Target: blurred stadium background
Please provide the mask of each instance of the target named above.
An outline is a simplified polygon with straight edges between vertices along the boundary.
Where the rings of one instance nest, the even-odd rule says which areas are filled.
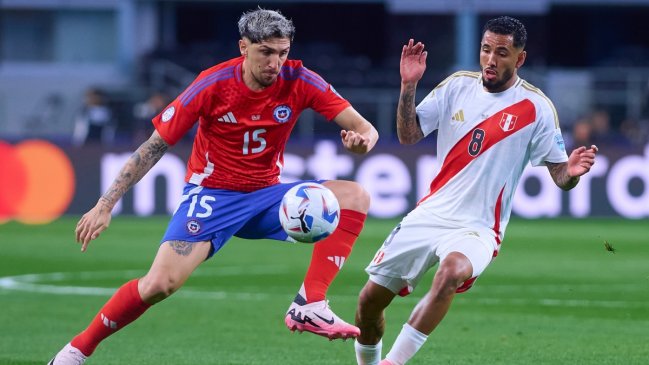
[[[297,31],[291,54],[334,85],[380,131],[381,142],[369,156],[353,156],[340,149],[337,128],[310,111],[302,115],[287,149],[284,179],[337,178],[358,180],[372,195],[371,219],[345,269],[332,289],[332,302],[343,318],[352,319],[356,294],[366,279],[362,269],[393,225],[424,194],[436,165],[434,136],[415,146],[399,146],[395,136],[394,118],[399,90],[398,64],[401,47],[410,37],[424,42],[429,51],[428,68],[417,95],[419,101],[448,74],[459,69],[478,70],[478,46],[483,22],[499,14],[519,17],[528,28],[528,59],[519,74],[546,93],[557,106],[567,147],[597,143],[601,152],[597,165],[575,190],[565,193],[555,187],[544,168],[527,168],[513,204],[514,217],[502,254],[473,291],[460,298],[434,340],[412,364],[423,364],[433,357],[441,363],[476,364],[645,364],[649,354],[646,344],[649,284],[647,239],[649,230],[649,32],[644,31],[649,15],[648,0],[304,0],[300,1],[70,0],[0,0],[0,297],[0,365],[39,365],[88,321],[108,294],[125,280],[146,270],[169,214],[177,204],[192,136],[173,148],[116,208],[114,226],[83,256],[72,245],[75,220],[92,205],[139,143],[151,132],[150,118],[186,87],[201,69],[238,55],[236,22],[241,13],[258,6],[280,10],[295,22]],[[297,341],[286,334],[280,318],[307,266],[310,249],[238,240],[188,282],[187,294],[167,300],[147,321],[108,341],[95,363],[180,364],[348,364],[352,347],[306,336]],[[385,340],[388,346],[415,302],[413,297],[394,306]],[[330,353],[330,358],[294,352],[293,345]],[[104,127],[100,130],[86,129],[89,118]],[[466,351],[466,334],[477,352]],[[617,253],[605,251],[604,243],[612,244]]]
[[[297,32],[291,53],[334,85],[356,108],[375,124],[381,135],[379,149],[363,160],[345,154],[336,143],[338,129],[310,111],[303,114],[291,141],[285,178],[347,178],[364,182],[374,197],[372,217],[399,217],[425,192],[434,164],[434,138],[415,147],[397,147],[394,118],[399,86],[398,61],[402,44],[411,37],[424,42],[430,52],[427,71],[417,96],[421,99],[448,74],[459,69],[478,70],[477,53],[482,24],[490,17],[507,14],[521,18],[529,30],[528,57],[521,76],[545,91],[557,106],[567,147],[597,142],[603,154],[595,170],[573,192],[562,194],[555,190],[546,172],[535,168],[525,175],[513,212],[523,217],[594,216],[649,217],[649,33],[642,31],[649,16],[649,0],[502,0],[420,1],[416,0],[292,1],[23,0],[0,1],[0,143],[5,156],[4,193],[0,192],[0,215],[23,221],[42,221],[62,213],[79,214],[92,204],[125,158],[151,131],[150,118],[182,91],[201,70],[237,55],[237,20],[241,13],[259,5],[280,10],[295,21]],[[151,196],[144,187],[127,198],[121,212],[141,215],[164,214],[175,206],[183,162],[192,141],[189,135],[153,172],[149,183],[158,187]],[[40,173],[27,166],[66,164],[71,161],[71,173],[49,173],[50,189],[61,197],[49,209],[36,203],[39,189],[21,187]],[[44,140],[57,146],[65,156],[56,159],[47,146],[24,145],[25,141]],[[88,119],[104,127],[100,130],[87,130]]]

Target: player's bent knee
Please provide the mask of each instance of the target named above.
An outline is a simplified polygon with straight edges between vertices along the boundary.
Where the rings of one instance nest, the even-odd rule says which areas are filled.
[[[369,294],[366,286],[365,288],[363,288],[359,295],[358,306],[358,312],[362,315],[367,311],[371,311],[372,303],[373,303],[372,298],[370,292]]]
[[[359,294],[358,306],[357,311],[360,318],[372,320],[381,317],[383,311],[389,304],[394,296],[389,290],[372,283],[368,283],[361,291]]]
[[[434,279],[437,285],[433,285],[433,290],[438,292],[437,295],[453,295],[458,287],[465,281],[471,277],[471,270],[467,271],[465,268],[455,265],[443,265],[436,271]]]
[[[174,292],[178,290],[181,285],[180,281],[176,280],[172,277],[167,275],[147,275],[141,279],[140,294],[145,302],[152,304],[163,300],[172,295]]]
[[[361,185],[355,182],[347,181],[333,181],[330,187],[335,194],[339,202],[341,209],[347,209],[367,213],[370,203],[370,195]]]

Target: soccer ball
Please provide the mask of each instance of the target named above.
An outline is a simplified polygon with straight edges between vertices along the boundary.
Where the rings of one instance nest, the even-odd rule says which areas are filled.
[[[314,243],[330,235],[336,228],[340,218],[340,207],[338,201],[333,192],[321,184],[310,182],[296,185],[287,191],[284,196],[280,205],[279,216],[280,222],[283,228],[290,237],[297,241],[307,243]]]

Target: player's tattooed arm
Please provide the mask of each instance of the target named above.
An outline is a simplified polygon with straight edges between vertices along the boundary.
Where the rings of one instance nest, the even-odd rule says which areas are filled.
[[[76,241],[82,244],[81,251],[85,252],[89,244],[92,240],[97,239],[104,230],[108,228],[111,220],[111,212],[117,202],[124,194],[129,189],[139,181],[164,154],[169,146],[160,136],[157,132],[154,132],[151,137],[138,148],[123,166],[118,175],[104,195],[100,198],[95,206],[85,214],[82,217],[77,224],[75,231]]]
[[[415,43],[414,39],[410,39],[402,48],[400,63],[401,91],[397,108],[397,132],[399,140],[401,144],[413,144],[421,140],[424,136],[416,114],[415,101],[415,95],[417,84],[422,77],[426,67],[427,52],[423,43],[419,42]]]
[[[402,88],[397,108],[397,132],[400,143],[405,144],[413,144],[421,140],[424,136],[417,117],[415,106],[415,87],[402,87]]]
[[[546,162],[546,165],[556,185],[563,190],[569,190],[573,188],[578,184],[579,180],[579,176],[571,177],[568,173],[567,163],[554,163]]]
[[[122,168],[118,175],[99,201],[105,208],[111,210],[120,198],[148,172],[161,158],[165,153],[169,146],[155,130],[150,138],[141,145],[131,156]]]
[[[555,163],[545,162],[553,179],[558,186],[564,190],[570,190],[578,184],[580,176],[587,174],[595,163],[595,158],[599,148],[595,145],[591,145],[590,147],[581,146],[573,150],[569,156],[567,162],[561,163]]]

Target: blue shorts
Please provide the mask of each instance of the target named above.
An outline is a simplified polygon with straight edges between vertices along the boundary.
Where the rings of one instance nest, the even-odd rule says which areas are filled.
[[[184,189],[180,204],[174,213],[163,237],[161,243],[174,240],[191,242],[210,241],[212,246],[208,259],[215,253],[233,236],[249,239],[261,239],[265,238],[283,241],[287,241],[288,236],[280,225],[279,218],[279,207],[284,194],[292,187],[300,183],[312,181],[322,183],[324,180],[308,180],[291,183],[278,184],[252,192],[242,192],[220,189],[212,189],[188,183]]]

